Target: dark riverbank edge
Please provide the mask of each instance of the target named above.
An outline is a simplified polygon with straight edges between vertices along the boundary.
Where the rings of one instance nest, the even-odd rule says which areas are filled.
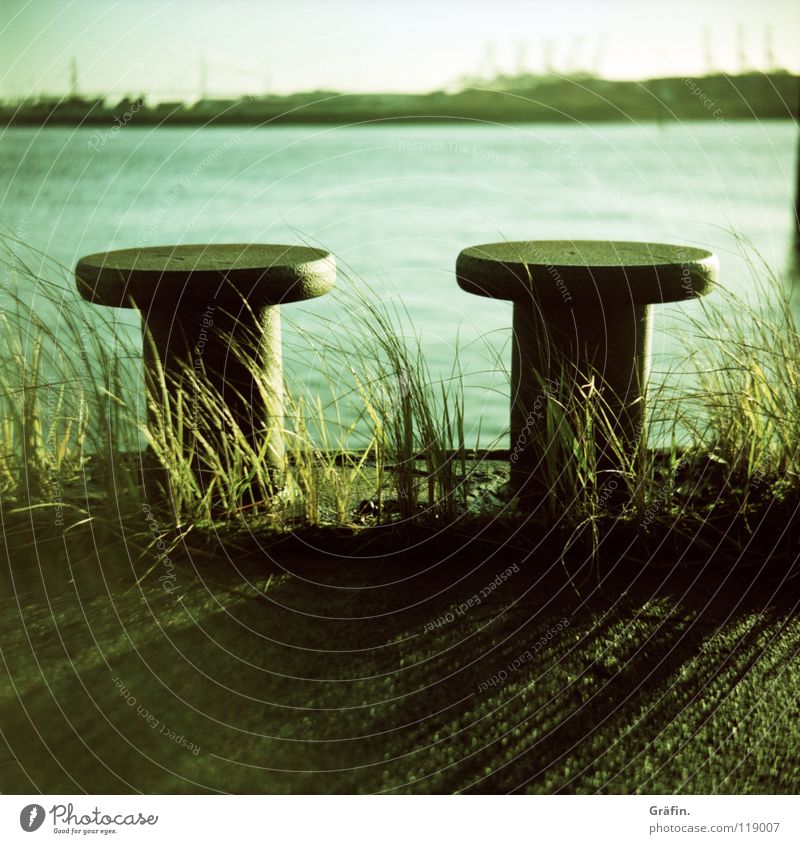
[[[57,510],[45,504],[28,508],[10,502],[0,505],[6,558],[0,591],[9,595],[61,589],[80,576],[96,587],[110,582],[149,583],[164,574],[161,550],[168,547],[170,563],[188,575],[235,578],[244,573],[264,575],[298,574],[310,564],[334,584],[339,577],[365,576],[374,581],[377,562],[390,579],[452,568],[481,566],[494,559],[537,569],[555,567],[571,580],[592,576],[623,586],[632,572],[687,572],[702,578],[709,571],[784,579],[800,586],[800,502],[792,495],[774,496],[768,483],[752,489],[725,486],[719,465],[710,460],[693,477],[681,479],[636,517],[623,496],[616,506],[578,523],[553,511],[546,500],[533,502],[507,496],[508,451],[496,450],[478,455],[469,451],[471,488],[447,520],[422,500],[411,517],[401,518],[396,500],[383,500],[384,522],[376,522],[374,499],[353,500],[349,521],[312,524],[281,511],[252,520],[230,518],[206,525],[175,524],[168,506],[151,499],[137,501],[109,500],[87,473],[77,488],[67,488]],[[142,455],[127,454],[124,462],[142,467]],[[666,468],[669,455],[655,452]],[[344,465],[351,457],[336,453]]]

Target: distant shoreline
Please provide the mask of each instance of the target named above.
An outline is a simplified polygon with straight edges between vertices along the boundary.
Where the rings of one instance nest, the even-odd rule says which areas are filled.
[[[110,107],[105,99],[61,98],[0,105],[0,126],[84,126],[118,130],[124,127],[186,126],[353,125],[367,125],[399,121],[411,123],[445,123],[454,121],[483,124],[555,123],[574,122],[598,123],[712,121],[792,119],[796,116],[800,78],[784,71],[777,73],[659,79],[636,82],[588,78],[524,77],[500,80],[504,88],[472,88],[456,92],[439,91],[426,94],[355,94],[320,91],[282,96],[247,97],[235,100],[204,100],[191,104],[180,102],[147,103],[144,98],[124,99]]]

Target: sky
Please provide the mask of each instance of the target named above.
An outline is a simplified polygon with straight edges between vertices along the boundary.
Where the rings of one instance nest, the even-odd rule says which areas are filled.
[[[671,75],[700,75],[712,68],[735,74],[740,68],[767,69],[770,63],[800,73],[800,0],[492,0],[212,0],[0,0],[0,98],[68,94],[74,73],[79,94],[184,99],[317,90],[418,92],[455,87],[463,77],[518,71],[568,73],[585,69],[609,78],[637,79]]]

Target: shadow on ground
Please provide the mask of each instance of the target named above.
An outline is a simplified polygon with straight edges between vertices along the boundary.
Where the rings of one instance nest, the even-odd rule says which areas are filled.
[[[547,531],[528,529],[499,538],[421,530],[390,542],[325,540],[310,534],[277,543],[221,544],[201,554],[185,552],[159,562],[139,584],[131,573],[142,569],[127,548],[85,531],[55,541],[9,547],[0,617],[4,679],[1,692],[0,790],[6,793],[51,792],[295,792],[794,793],[800,777],[800,626],[796,613],[799,590],[795,563],[735,565],[712,556],[701,562],[655,554],[646,565],[629,557],[609,565],[577,552],[565,561],[550,552]]]

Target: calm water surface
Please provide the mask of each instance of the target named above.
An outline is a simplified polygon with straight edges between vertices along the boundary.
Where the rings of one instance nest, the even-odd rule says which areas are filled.
[[[410,314],[432,371],[438,375],[450,374],[456,342],[461,350],[462,366],[471,376],[466,420],[475,430],[481,423],[481,442],[503,437],[509,420],[506,378],[488,374],[487,344],[508,360],[511,305],[468,296],[456,287],[453,264],[463,246],[503,239],[617,239],[661,241],[708,247],[719,253],[725,285],[746,294],[751,281],[734,233],[745,235],[779,273],[787,263],[791,235],[796,129],[790,122],[561,126],[394,125],[367,127],[186,128],[138,129],[133,124],[99,142],[95,129],[5,129],[0,139],[0,227],[71,268],[82,254],[114,248],[187,242],[313,242],[324,246],[383,298],[399,300]],[[308,326],[325,317],[346,324],[352,317],[333,296],[284,309],[287,368],[294,379],[322,386],[293,321]],[[656,309],[654,377],[681,357],[685,345],[674,324],[698,308],[696,302]],[[120,312],[120,319],[136,334],[135,314]]]

